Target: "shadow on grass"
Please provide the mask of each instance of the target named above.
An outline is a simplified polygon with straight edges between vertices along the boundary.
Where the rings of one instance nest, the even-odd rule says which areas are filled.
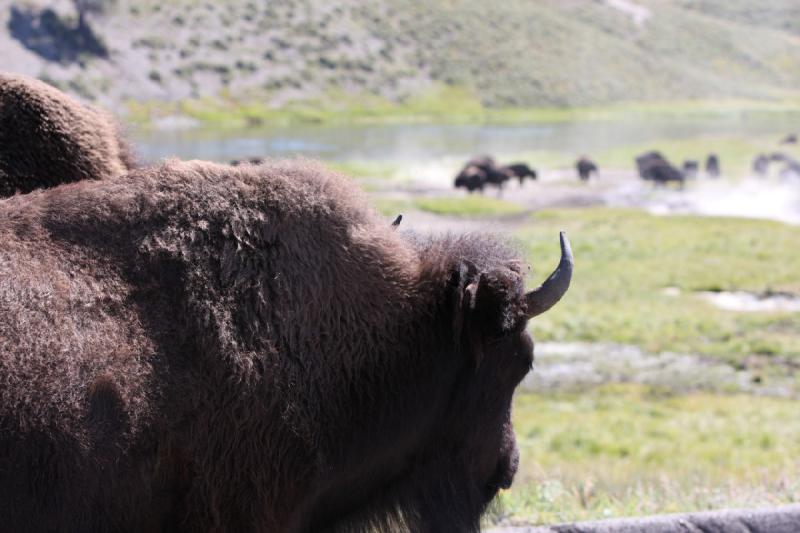
[[[80,24],[75,27],[66,24],[59,15],[51,9],[47,8],[40,11],[27,8],[22,9],[12,5],[8,26],[11,36],[20,42],[25,47],[46,60],[62,63],[70,63],[78,61],[82,56],[90,55],[102,58],[108,58],[108,49],[88,25]]]

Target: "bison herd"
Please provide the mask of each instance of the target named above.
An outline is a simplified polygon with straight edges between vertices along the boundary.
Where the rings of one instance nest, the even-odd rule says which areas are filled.
[[[758,176],[763,177],[767,175],[772,164],[783,164],[779,171],[779,176],[783,179],[796,179],[800,178],[800,162],[784,152],[774,152],[770,154],[760,154],[752,161],[752,172]],[[792,136],[787,137],[792,139]]]
[[[501,191],[505,183],[514,177],[518,178],[521,187],[526,178],[537,180],[537,172],[525,163],[517,163],[506,165],[499,165],[493,157],[484,155],[470,159],[457,174],[454,183],[455,188],[462,188],[470,192],[483,192],[486,187],[492,186]],[[637,173],[641,179],[649,181],[659,187],[673,182],[683,189],[686,181],[698,178],[701,170],[701,162],[697,160],[684,160],[680,167],[673,164],[660,152],[653,150],[640,154],[634,161]],[[784,152],[775,152],[768,154],[757,154],[752,163],[752,171],[754,175],[762,177],[767,175],[772,164],[783,164],[778,175],[783,179],[800,178],[800,162]],[[597,164],[585,156],[581,156],[574,165],[579,179],[584,182],[589,180],[592,174],[598,175],[599,171]],[[709,153],[704,161],[703,170],[708,178],[719,178],[722,174],[720,159],[716,153]],[[797,135],[791,134],[781,140],[779,144],[797,144]]]
[[[455,188],[463,188],[470,192],[483,192],[487,186],[494,186],[501,191],[506,181],[517,176],[521,187],[525,178],[536,179],[538,174],[526,164],[518,163],[507,165],[498,165],[491,156],[480,156],[469,160],[455,178],[454,184]],[[686,180],[697,177],[699,170],[699,162],[694,160],[685,160],[681,169],[677,168],[658,151],[649,151],[635,158],[635,164],[640,178],[651,181],[656,185],[664,185],[673,181],[682,188]],[[595,162],[582,155],[574,164],[580,181],[588,181],[592,174],[598,175],[599,169]],[[705,174],[713,179],[721,175],[719,157],[715,154],[709,154],[705,162]]]
[[[369,208],[361,191],[347,179],[316,164],[272,161],[236,166],[174,160],[138,168],[112,119],[34,80],[2,74],[0,84],[0,243],[0,529],[21,532],[158,532],[475,531],[490,500],[512,482],[519,459],[510,417],[512,392],[532,367],[534,343],[525,328],[530,319],[550,309],[568,291],[573,265],[569,242],[561,235],[561,263],[539,288],[524,290],[525,266],[515,249],[485,235],[424,236],[397,230]],[[471,170],[491,184],[496,168],[485,161]],[[536,178],[531,168],[513,165],[504,170],[521,179]]]
[[[459,172],[454,181],[455,188],[463,188],[470,192],[483,192],[485,188],[491,186],[502,190],[506,182],[514,178],[518,179],[520,187],[524,185],[525,179],[536,180],[538,176],[536,170],[531,168],[528,164],[520,162],[503,165],[498,164],[493,157],[484,155],[470,159]],[[576,169],[581,180],[587,181],[593,173],[597,174],[598,170],[597,165],[586,157],[581,157],[576,163]]]
[[[517,178],[521,187],[526,179],[537,180],[537,172],[524,163],[514,163],[507,165],[499,165],[491,156],[480,156],[469,160],[455,178],[454,187],[463,188],[470,192],[478,191],[482,192],[486,186],[491,186],[502,189],[507,181],[513,178]]]

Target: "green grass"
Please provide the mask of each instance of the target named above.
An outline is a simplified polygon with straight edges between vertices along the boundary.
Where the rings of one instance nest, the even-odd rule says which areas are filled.
[[[394,217],[400,214],[406,213],[410,210],[414,208],[413,204],[408,200],[393,198],[380,197],[371,199],[371,204],[383,215],[389,217]]]
[[[557,231],[564,228],[571,237],[576,259],[576,269],[570,291],[557,307],[533,321],[532,329],[540,340],[609,341],[637,345],[651,352],[670,351],[714,356],[739,364],[752,354],[800,359],[800,313],[745,313],[721,310],[696,297],[692,292],[705,290],[786,291],[800,294],[800,228],[773,222],[742,219],[681,216],[659,217],[636,211],[598,208],[550,211],[537,213],[531,224],[517,235],[535,262],[537,278],[544,276],[557,261]],[[665,287],[677,287],[682,291],[678,296],[664,294]]]
[[[797,401],[763,397],[696,394],[675,397],[646,387],[631,385],[608,385],[583,394],[559,393],[545,396],[527,393],[515,397],[514,422],[521,454],[521,465],[512,490],[503,493],[493,519],[508,518],[515,522],[544,523],[640,514],[677,512],[800,501],[800,462],[800,427]]]
[[[407,123],[411,122],[461,124],[486,123],[498,124],[557,123],[585,121],[639,121],[651,119],[678,119],[732,116],[744,113],[772,116],[791,114],[800,116],[800,100],[794,99],[767,101],[729,99],[661,102],[625,102],[605,105],[569,107],[487,107],[481,104],[477,97],[462,87],[447,87],[435,86],[401,102],[394,102],[375,95],[355,95],[334,91],[323,98],[290,101],[279,107],[271,107],[261,102],[268,99],[265,95],[249,95],[245,97],[233,97],[227,94],[179,101],[126,101],[126,119],[141,128],[151,127],[160,118],[176,115],[192,118],[203,126],[235,129],[245,127],[284,126],[296,124],[352,124]]]
[[[329,162],[325,164],[332,169],[343,174],[353,177],[359,180],[370,179],[375,179],[383,181],[403,181],[409,178],[402,174],[402,169],[399,165],[384,162],[367,160],[349,160],[345,161]]]
[[[470,195],[463,197],[444,197],[418,198],[414,199],[414,206],[421,210],[443,215],[468,217],[475,216],[499,216],[520,214],[525,211],[521,205],[507,201],[480,195]]]

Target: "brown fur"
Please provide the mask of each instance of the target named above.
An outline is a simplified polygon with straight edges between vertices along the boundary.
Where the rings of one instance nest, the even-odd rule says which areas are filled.
[[[135,157],[113,119],[103,111],[83,104],[43,82],[16,74],[0,73],[0,197],[7,197],[19,192],[26,193],[39,188],[47,188],[74,181],[103,179],[121,175],[135,166]]]
[[[522,274],[512,251],[490,238],[474,236],[422,239],[397,231],[367,208],[361,194],[348,181],[313,164],[277,163],[231,167],[199,162],[172,162],[107,181],[86,181],[0,200],[0,399],[0,512],[4,526],[14,531],[147,531],[282,532],[397,530],[420,532],[477,531],[479,517],[498,489],[510,485],[518,458],[510,423],[511,395],[532,363],[532,343],[525,332]]]

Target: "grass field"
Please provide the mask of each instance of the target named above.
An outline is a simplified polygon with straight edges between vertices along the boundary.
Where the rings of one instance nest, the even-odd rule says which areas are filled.
[[[475,194],[467,196],[455,197],[446,196],[440,197],[419,197],[411,199],[401,199],[388,197],[379,197],[373,200],[373,204],[381,214],[390,217],[412,210],[417,210],[442,215],[466,218],[486,218],[519,215],[525,211],[524,207],[517,203],[505,200]]]
[[[524,208],[518,204],[509,201],[478,195],[471,195],[463,197],[419,198],[414,200],[413,205],[421,210],[439,214],[466,217],[477,217],[492,216],[515,215],[523,212]]]
[[[503,493],[490,521],[506,520],[512,523],[546,523],[599,518],[777,504],[800,501],[800,423],[797,418],[798,401],[738,395],[731,396],[703,394],[677,395],[636,385],[608,385],[591,391],[550,395],[521,394],[516,397],[514,419],[521,455],[521,465],[513,488]]]
[[[681,393],[662,387],[611,383],[584,390],[543,394],[520,392],[515,399],[514,422],[521,452],[521,466],[513,488],[503,493],[490,521],[506,523],[542,523],[795,502],[800,501],[800,425],[798,400],[738,394]],[[800,316],[796,313],[741,313],[718,310],[691,294],[697,290],[800,291],[800,228],[756,220],[693,217],[658,217],[631,210],[567,209],[538,213],[516,237],[535,262],[537,281],[557,262],[556,233],[566,228],[572,240],[577,264],[572,287],[562,303],[532,323],[536,339],[609,341],[638,345],[654,352],[677,351],[722,358],[734,365],[745,365],[754,354],[776,360],[773,370],[781,373],[779,361],[800,358]],[[664,295],[664,287],[679,287],[679,295]]]
[[[326,96],[289,102],[278,108],[248,98],[225,96],[185,99],[181,101],[149,101],[131,100],[126,103],[126,119],[141,128],[146,128],[164,117],[178,115],[192,118],[207,127],[235,129],[250,126],[284,126],[296,124],[406,123],[413,122],[459,124],[489,123],[500,124],[557,123],[561,122],[635,120],[718,117],[745,113],[769,116],[779,114],[800,114],[800,98],[794,97],[769,101],[734,99],[643,102],[622,102],[613,104],[577,107],[515,106],[498,108],[486,107],[469,91],[463,88],[437,85],[399,103],[377,96],[348,94],[335,92]]]
[[[796,361],[800,356],[800,316],[796,313],[743,313],[718,309],[695,295],[695,291],[743,290],[761,293],[772,291],[800,292],[800,228],[773,222],[741,219],[682,216],[659,217],[632,210],[594,209],[573,209],[537,213],[529,226],[517,235],[533,260],[538,275],[542,277],[557,260],[555,241],[558,230],[565,229],[571,237],[577,262],[573,285],[563,304],[536,320],[531,328],[541,340],[611,341],[639,346],[651,352],[672,351],[714,356],[739,364],[751,355],[778,356]],[[665,292],[670,286],[681,291],[676,295]]]

